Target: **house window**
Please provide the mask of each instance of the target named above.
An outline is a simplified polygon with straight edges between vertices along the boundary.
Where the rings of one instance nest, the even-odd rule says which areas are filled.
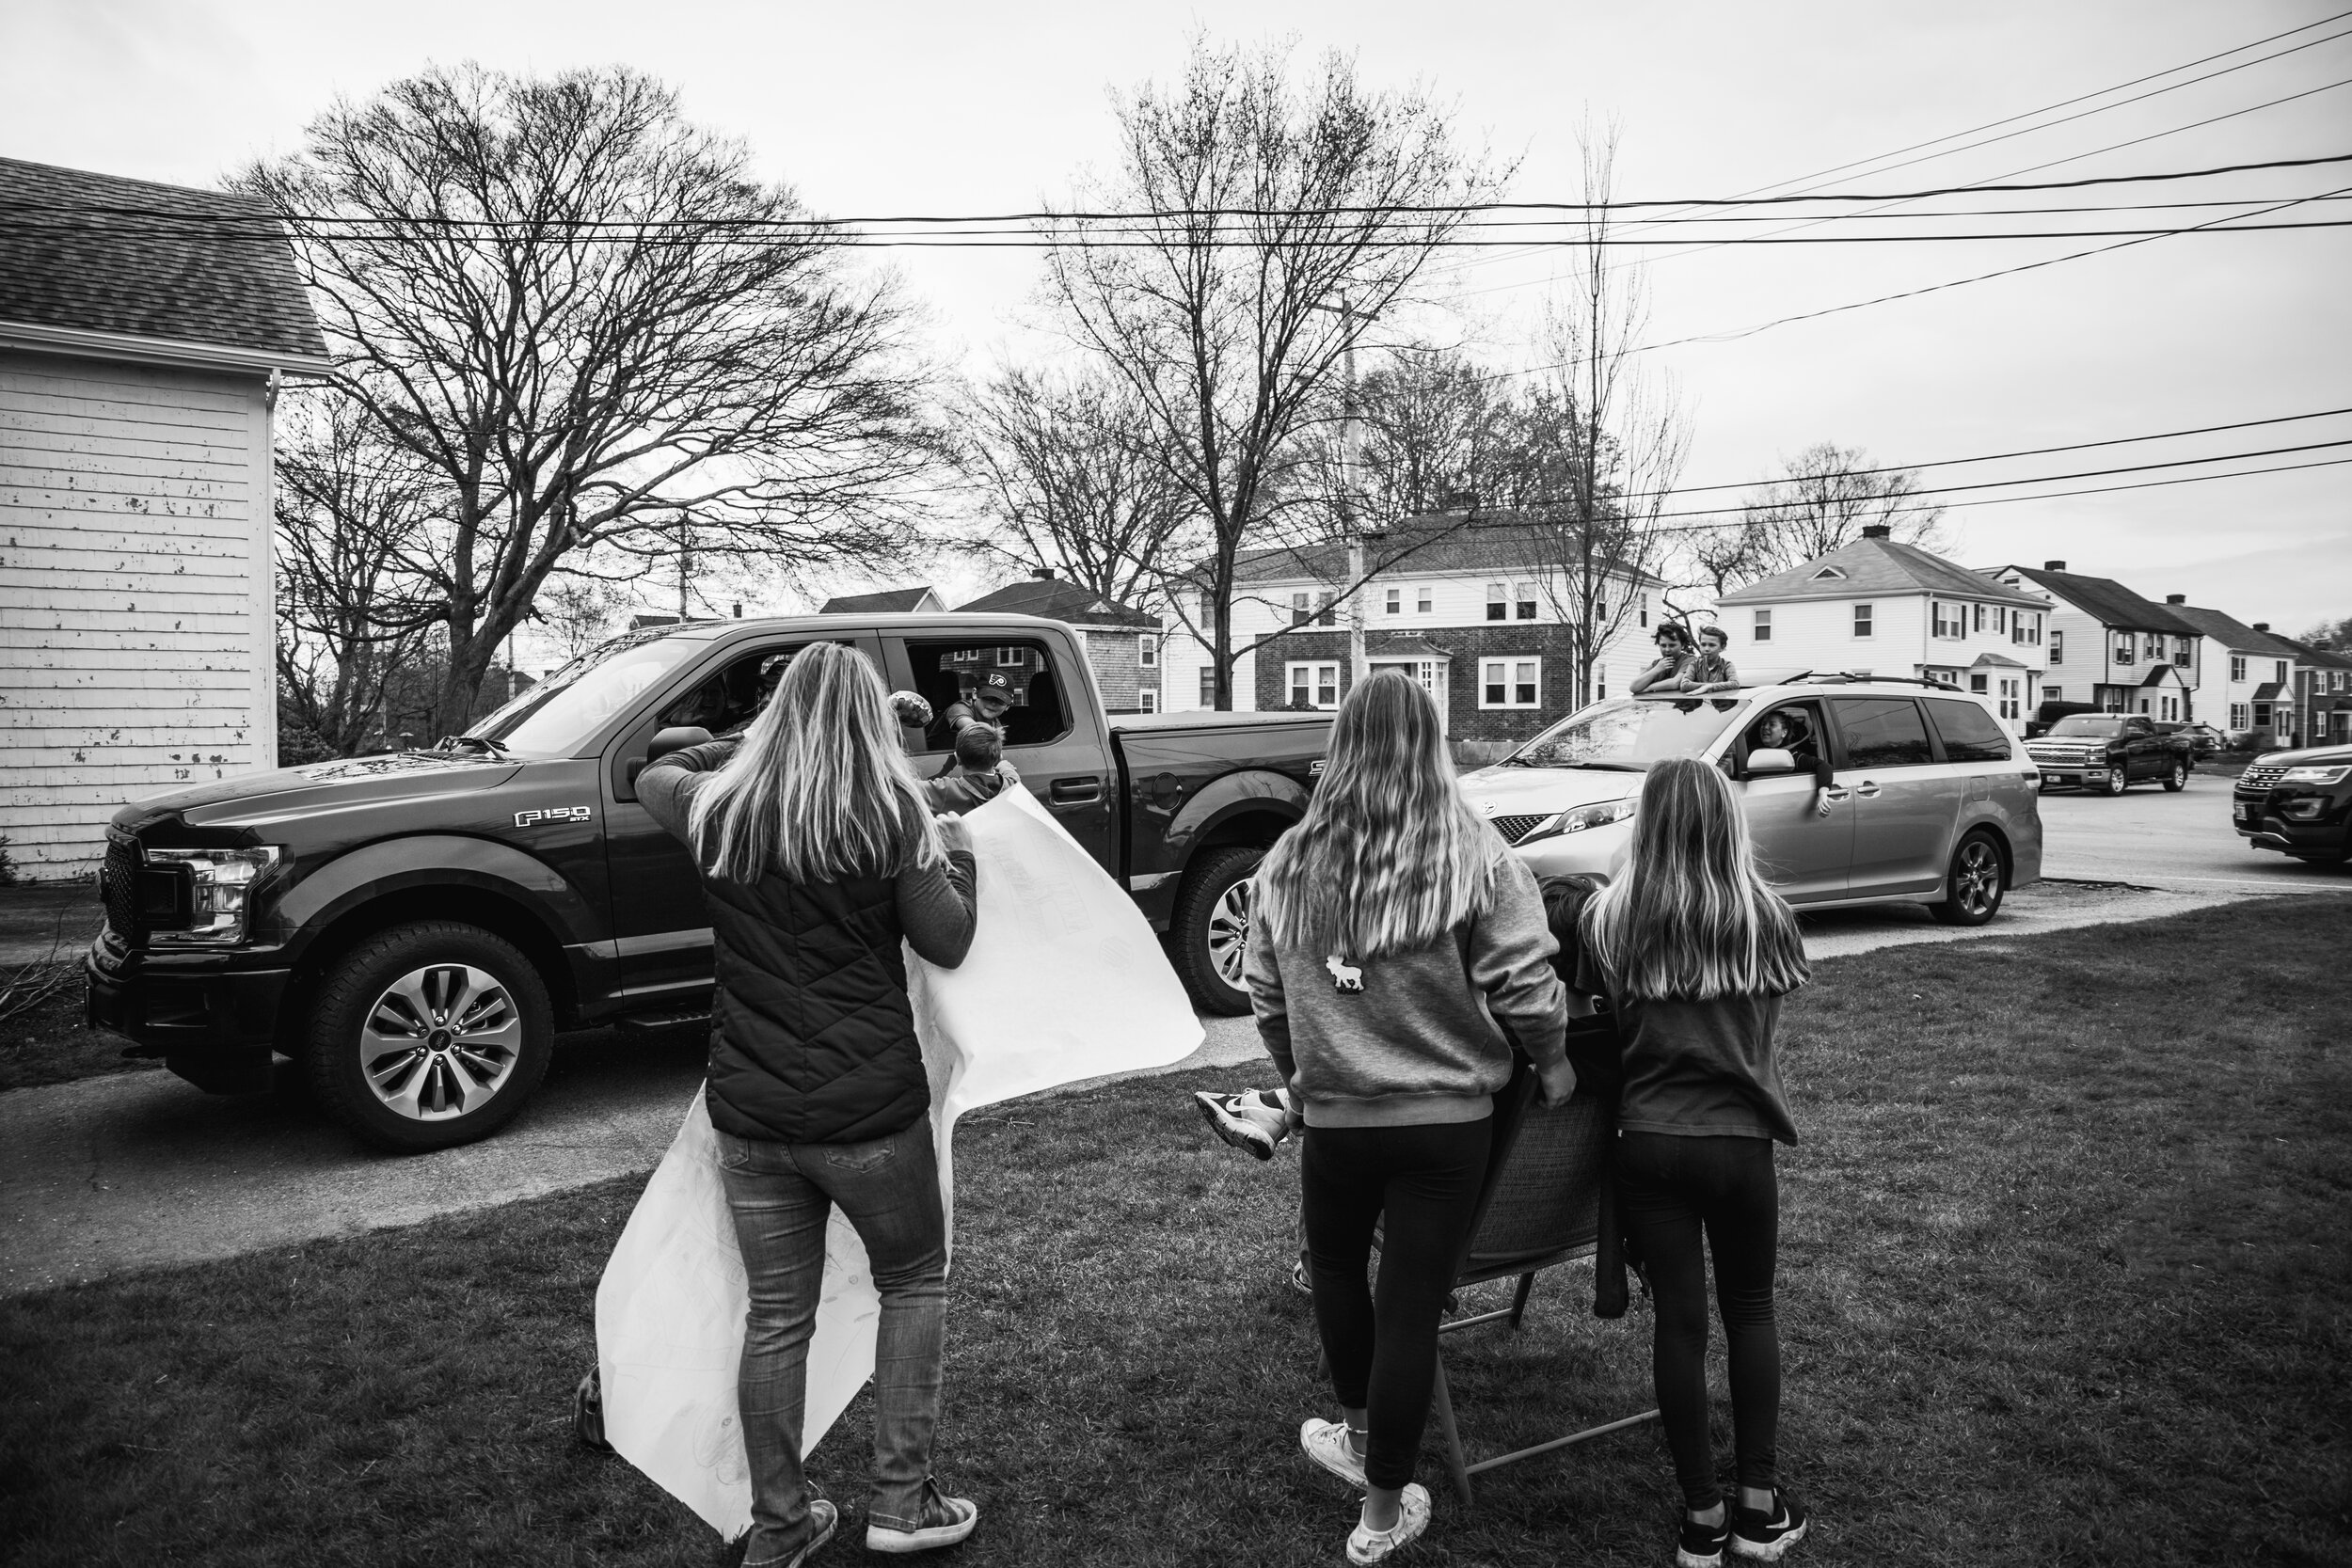
[[[2061,630],[2053,629],[2048,632],[2048,653],[2047,663],[2053,667],[2063,665],[2063,634]]]
[[[2230,722],[2232,730],[2244,730],[2249,728],[2248,705],[2242,704],[2233,704],[2230,707]]]
[[[1942,601],[1931,601],[1931,636],[1941,639],[1956,639],[1962,637],[1965,629],[1958,607],[1946,604]]]
[[[996,649],[995,661],[1000,668],[1025,668],[1028,662],[1026,650],[1018,646],[1000,646]]]
[[[1996,606],[1994,610],[1994,625],[1993,628],[1996,635],[2007,631],[2007,608]]]
[[[1336,595],[1328,591],[1318,594],[1318,611],[1315,619],[1318,626],[1330,626],[1335,624],[1333,606]]]
[[[1310,594],[1303,591],[1293,593],[1291,596],[1291,623],[1294,626],[1306,625],[1311,617]]]
[[[1973,629],[1979,632],[1985,629],[1986,620],[1986,607],[1981,604],[1976,604],[1970,607],[1973,613]]]
[[[2275,663],[2275,680],[2282,686],[2286,684],[2289,678],[2289,662],[2281,660]]]
[[[1609,615],[1608,604],[1605,595],[1596,596],[1593,617],[1594,624],[1597,626],[1606,622]]]
[[[2136,641],[2130,632],[2118,634],[2115,641],[2113,663],[2129,666],[2135,662],[2136,651]]]
[[[1416,589],[1416,612],[1420,614],[1430,614],[1434,610],[1434,594],[1431,586],[1423,585]]]
[[[2015,721],[2020,716],[2021,708],[2020,689],[2021,683],[2018,679],[2006,677],[2000,681],[1998,709],[2001,718]]]
[[[1867,639],[1873,636],[1873,606],[1869,604],[1855,604],[1852,610],[1852,636],[1857,639]]]
[[[1339,699],[1337,662],[1291,662],[1286,666],[1290,701],[1293,706],[1311,706],[1320,709],[1335,708]]]
[[[1974,693],[1982,694],[1988,691],[1988,675],[1982,673],[1971,673],[1969,689]]]
[[[1536,620],[1537,607],[1535,588],[1531,582],[1515,585],[1515,616],[1517,620],[1529,621]],[[1600,611],[1605,616],[1605,608]]]
[[[1772,611],[1768,609],[1758,609],[1753,611],[1752,638],[1756,642],[1762,643],[1771,641],[1772,637]]]
[[[1824,566],[1813,573],[1813,580],[1842,579],[1846,575],[1842,570],[1834,566]]]
[[[1645,628],[1650,625],[1649,598],[1645,594],[1640,596],[1639,607],[1639,626]]]
[[[1199,673],[1199,694],[1200,706],[1206,710],[1216,706],[1216,670],[1212,664],[1202,666]]]
[[[1508,619],[1506,584],[1491,581],[1486,588],[1486,618],[1489,621],[1502,621]]]
[[[2191,662],[2191,647],[2188,639],[2174,639],[2174,662],[2186,668]]]
[[[1595,674],[1596,682],[1596,701],[1605,701],[1608,696],[1608,669],[1605,664],[1596,665]]]
[[[2151,633],[2144,637],[2144,651],[2146,658],[2152,662],[2161,661],[2163,657],[2164,641],[2160,635]]]
[[[1532,658],[1494,658],[1481,660],[1481,706],[1487,708],[1533,708],[1539,705],[1539,660]]]
[[[1139,711],[1146,714],[1156,713],[1158,709],[1158,691],[1149,689],[1140,689],[1137,694]]]
[[[2044,686],[2042,689],[2042,700],[2047,703],[2060,703],[2065,701],[2063,687]]]
[[[2247,658],[2240,655],[2232,655],[2229,663],[2229,679],[2233,682],[2244,682],[2247,678]]]
[[[1158,640],[1155,636],[1147,635],[1137,638],[1138,662],[1141,667],[1148,668],[1156,667]]]
[[[1383,608],[1384,613],[1393,615],[1402,613],[1403,604],[1403,590],[1398,587],[1391,587],[1384,590]]]

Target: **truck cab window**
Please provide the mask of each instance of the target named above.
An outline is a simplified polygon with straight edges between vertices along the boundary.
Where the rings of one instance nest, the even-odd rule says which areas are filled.
[[[935,717],[924,732],[921,750],[929,753],[946,751],[953,739],[947,711],[994,676],[1003,678],[1000,689],[1012,699],[1001,721],[1009,747],[1047,745],[1071,734],[1073,724],[1053,656],[1041,642],[1025,641],[971,647],[946,641],[910,640],[904,644],[915,690],[929,702]]]

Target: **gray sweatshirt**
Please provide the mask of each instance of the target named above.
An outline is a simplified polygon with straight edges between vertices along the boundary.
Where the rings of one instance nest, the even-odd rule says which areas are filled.
[[[1246,953],[1245,974],[1264,1049],[1302,1103],[1310,1127],[1343,1128],[1471,1121],[1492,1114],[1492,1097],[1510,1078],[1512,1042],[1540,1069],[1563,1060],[1566,993],[1548,959],[1557,951],[1532,871],[1497,838],[1490,848],[1493,895],[1487,911],[1424,949],[1368,960],[1275,947],[1253,929]]]

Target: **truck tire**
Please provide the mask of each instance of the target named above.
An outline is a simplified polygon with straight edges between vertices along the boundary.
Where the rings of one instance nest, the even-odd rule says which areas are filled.
[[[2128,761],[2110,768],[2105,786],[2105,793],[2111,797],[2120,797],[2126,793],[2129,786]]]
[[[1954,927],[1982,927],[1997,914],[2005,895],[2008,867],[2000,844],[1993,833],[1980,828],[1966,834],[1956,847],[1947,872],[1946,899],[1928,906],[1936,921]]]
[[[532,963],[512,944],[485,929],[453,921],[424,921],[397,926],[364,939],[338,958],[317,986],[304,1041],[303,1067],[321,1107],[363,1141],[387,1151],[412,1152],[446,1148],[483,1138],[508,1122],[541,1084],[551,1056],[554,1022],[547,987]]]
[[[1242,950],[1250,927],[1250,879],[1265,851],[1256,847],[1232,846],[1203,850],[1195,860],[1175,902],[1168,929],[1172,962],[1200,1011],[1236,1017],[1250,1012],[1249,998],[1240,972]]]
[[[2167,792],[2180,792],[2185,789],[2188,771],[2186,765],[2176,757],[2170,764],[2163,782],[2163,786]]]

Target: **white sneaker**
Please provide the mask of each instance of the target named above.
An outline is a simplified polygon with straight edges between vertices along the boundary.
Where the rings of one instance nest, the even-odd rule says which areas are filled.
[[[1330,1421],[1309,1417],[1302,1424],[1299,1436],[1302,1449],[1310,1459],[1360,1491],[1367,1487],[1362,1457],[1355,1452],[1344,1421]]]
[[[1346,1543],[1346,1559],[1354,1564],[1378,1563],[1419,1537],[1427,1528],[1432,1502],[1426,1488],[1417,1483],[1409,1483],[1402,1490],[1398,1524],[1386,1530],[1373,1530],[1359,1521]]]
[[[1287,1117],[1276,1092],[1251,1091],[1236,1094],[1214,1094],[1204,1091],[1194,1092],[1195,1103],[1218,1136],[1230,1145],[1246,1149],[1260,1161],[1271,1160],[1277,1145],[1288,1135]]]
[[[928,1483],[925,1517],[938,1517],[941,1522],[910,1530],[869,1522],[865,1544],[868,1552],[908,1554],[943,1548],[959,1544],[974,1533],[979,1511],[971,1499],[946,1496],[938,1490],[935,1481]]]

